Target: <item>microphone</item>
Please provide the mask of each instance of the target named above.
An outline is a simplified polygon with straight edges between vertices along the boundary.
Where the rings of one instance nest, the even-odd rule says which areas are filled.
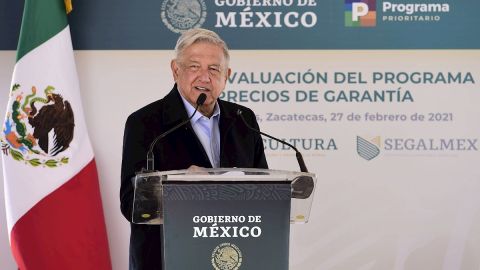
[[[302,154],[298,151],[298,149],[289,143],[272,136],[262,132],[252,127],[247,123],[242,114],[243,113],[241,109],[237,109],[237,116],[239,116],[242,120],[246,127],[255,132],[265,136],[281,143],[290,147],[296,152],[296,156],[301,172],[308,172],[308,171],[304,162]]]
[[[156,137],[152,142],[147,153],[147,166],[146,170],[147,172],[154,171],[154,158],[153,149],[157,142],[165,137],[174,131],[188,123],[193,117],[196,113],[199,107],[203,105],[206,100],[207,97],[205,93],[201,93],[198,97],[196,101],[196,106],[194,111],[191,116],[187,119],[168,130]]]
[[[308,176],[300,176],[292,181],[292,198],[305,199],[309,197],[313,191],[314,187],[314,183],[312,178]],[[308,172],[302,155],[298,149],[291,144],[265,133],[250,126],[244,118],[242,114],[243,114],[242,110],[238,108],[237,114],[242,120],[246,127],[254,132],[265,136],[274,140],[290,147],[296,152],[296,156],[301,172]]]

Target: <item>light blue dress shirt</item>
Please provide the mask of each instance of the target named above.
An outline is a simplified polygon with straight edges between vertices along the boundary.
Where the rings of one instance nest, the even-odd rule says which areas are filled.
[[[220,167],[220,134],[219,127],[220,109],[218,103],[216,103],[214,109],[213,115],[209,118],[205,116],[199,111],[194,115],[190,122],[208,157],[213,168],[217,168]],[[181,96],[188,115],[191,116],[196,109],[182,96]]]

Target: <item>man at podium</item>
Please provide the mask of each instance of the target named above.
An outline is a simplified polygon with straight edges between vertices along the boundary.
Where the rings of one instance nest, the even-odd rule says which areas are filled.
[[[229,67],[229,53],[226,43],[214,32],[204,29],[193,29],[185,32],[179,37],[175,49],[175,58],[171,62],[171,69],[175,83],[172,89],[164,98],[147,105],[131,114],[126,121],[123,146],[120,196],[121,210],[126,219],[130,222],[132,217],[133,189],[131,178],[146,167],[148,153],[151,144],[155,141],[153,149],[155,168],[149,168],[160,171],[186,169],[195,166],[210,168],[224,167],[267,168],[263,143],[260,135],[248,129],[236,113],[240,110],[250,126],[259,129],[255,114],[249,109],[243,106],[218,99],[225,86],[231,71]],[[161,225],[143,225],[131,223],[129,269],[162,269],[162,256]],[[164,133],[191,117],[190,122],[166,134]]]

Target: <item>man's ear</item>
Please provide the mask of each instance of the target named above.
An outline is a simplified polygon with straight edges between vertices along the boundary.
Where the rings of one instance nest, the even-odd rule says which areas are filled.
[[[178,74],[179,67],[175,59],[171,61],[171,68],[174,81],[177,82]]]

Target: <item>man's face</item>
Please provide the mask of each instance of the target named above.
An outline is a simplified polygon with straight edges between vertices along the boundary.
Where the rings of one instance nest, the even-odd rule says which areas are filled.
[[[198,110],[208,117],[213,113],[214,106],[217,99],[225,87],[226,81],[231,71],[226,65],[226,61],[221,47],[207,42],[200,42],[191,45],[184,50],[182,56],[171,62],[171,67],[174,79],[183,97],[191,104],[195,107],[197,98],[202,92],[208,96],[205,102]]]

